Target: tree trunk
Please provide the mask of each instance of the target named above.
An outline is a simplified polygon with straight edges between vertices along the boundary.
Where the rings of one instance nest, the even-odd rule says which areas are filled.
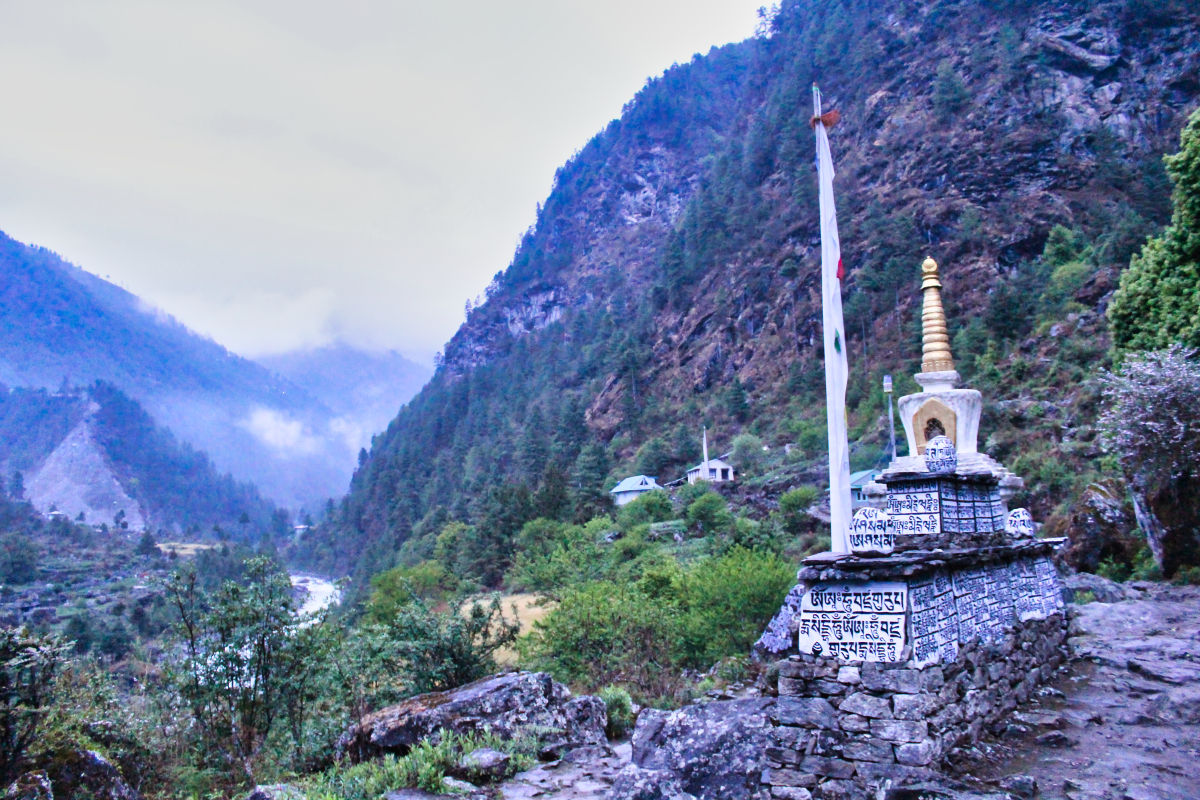
[[[1150,550],[1160,570],[1164,568],[1164,554],[1163,541],[1166,535],[1166,530],[1155,514],[1143,492],[1131,487],[1130,493],[1132,498],[1136,519],[1139,527],[1145,535]]]

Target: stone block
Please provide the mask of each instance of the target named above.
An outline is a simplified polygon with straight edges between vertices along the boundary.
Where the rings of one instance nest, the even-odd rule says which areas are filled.
[[[812,796],[810,791],[806,788],[786,786],[774,786],[771,790],[771,796],[780,800],[811,800]]]
[[[898,763],[909,766],[927,766],[933,759],[936,751],[934,743],[930,739],[921,742],[900,744],[895,747],[895,756]]]
[[[845,759],[854,761],[891,762],[895,760],[892,744],[886,741],[864,736],[859,736],[846,741],[843,746],[843,755]]]
[[[837,682],[850,685],[856,685],[861,683],[861,671],[859,667],[855,666],[841,666],[837,675]]]
[[[990,682],[997,682],[1008,676],[1008,664],[1003,661],[993,663],[988,666],[988,677]]]
[[[810,681],[806,679],[791,678],[781,675],[778,680],[778,694],[781,696],[803,696],[807,694]]]
[[[791,661],[787,661],[779,662],[779,674],[781,678],[808,680],[815,677],[815,670],[812,665]]]
[[[770,737],[777,746],[803,749],[812,734],[809,730],[787,725],[772,726]]]
[[[864,662],[860,668],[860,678],[862,686],[871,691],[884,691],[883,674],[883,670],[877,662]]]
[[[889,701],[885,698],[872,695],[865,692],[858,692],[844,699],[839,708],[841,714],[854,714],[873,719],[891,719],[893,715]]]
[[[766,757],[775,762],[782,764],[797,764],[803,759],[803,753],[791,748],[777,747],[768,746],[765,751]]]
[[[936,693],[942,690],[946,682],[943,669],[940,666],[934,665],[928,667],[921,671],[921,691],[925,693]]]
[[[822,730],[810,734],[811,745],[805,749],[809,755],[841,755],[843,744],[847,738],[847,734],[841,731]]]
[[[897,743],[919,742],[928,738],[928,724],[925,720],[917,721],[872,719],[870,725],[871,735]]]
[[[824,679],[820,679],[810,682],[809,687],[810,691],[826,696],[835,696],[840,695],[846,690],[846,686],[834,680]]]
[[[922,681],[921,671],[913,669],[896,669],[892,670],[884,670],[883,675],[884,689],[888,691],[912,694],[920,692]]]
[[[780,697],[776,704],[774,718],[780,725],[794,725],[799,727],[833,729],[837,728],[837,713],[827,700],[820,698],[804,698]]]
[[[789,769],[765,769],[761,779],[762,783],[774,786],[781,786],[810,788],[817,785],[818,777],[814,774],[804,771]]]
[[[926,767],[916,767],[890,763],[857,762],[856,769],[859,778],[869,785],[878,785],[889,779],[896,785],[912,782],[930,780],[935,777],[934,771]]]
[[[924,694],[895,694],[892,698],[893,715],[895,719],[910,720],[917,720],[924,719],[929,715],[932,702],[931,696]]]
[[[836,758],[816,756],[809,756],[802,762],[801,769],[805,772],[809,772],[816,775],[839,779],[849,779],[853,777],[855,769],[854,763]]]
[[[828,780],[820,784],[819,792],[822,800],[858,800],[861,796],[860,787],[855,782],[848,780]]]
[[[948,682],[942,689],[939,694],[939,698],[943,704],[948,705],[957,703],[959,699],[959,692],[960,684],[957,682]]]
[[[987,692],[982,690],[975,689],[968,691],[962,702],[964,713],[967,719],[976,719],[985,717],[991,710],[991,704]]]
[[[863,716],[855,714],[846,714],[840,718],[840,726],[842,730],[850,732],[869,732],[869,719]]]

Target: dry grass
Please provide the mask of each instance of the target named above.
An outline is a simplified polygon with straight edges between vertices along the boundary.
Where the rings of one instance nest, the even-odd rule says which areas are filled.
[[[516,605],[517,620],[520,625],[520,633],[523,635],[529,632],[534,622],[541,620],[553,609],[553,602],[548,602],[544,605],[537,605],[545,599],[539,594],[514,594],[501,597],[506,618],[511,620],[512,606]],[[513,666],[517,663],[518,655],[515,649],[509,648],[504,648],[497,651],[495,655],[496,661],[503,666]]]
[[[190,557],[195,556],[198,551],[217,548],[217,545],[212,544],[194,543],[164,542],[157,545],[164,554],[169,554],[172,549],[181,557]]]

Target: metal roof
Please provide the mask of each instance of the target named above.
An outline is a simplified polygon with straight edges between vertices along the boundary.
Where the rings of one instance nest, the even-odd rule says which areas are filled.
[[[635,491],[649,491],[663,488],[656,483],[656,478],[650,476],[639,475],[625,478],[615,487],[609,492],[614,494]]]

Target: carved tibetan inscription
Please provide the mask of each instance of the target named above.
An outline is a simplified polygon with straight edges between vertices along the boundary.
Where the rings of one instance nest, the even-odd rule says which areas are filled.
[[[872,582],[855,584],[818,583],[813,585],[802,598],[797,644],[800,652],[846,660],[877,661],[899,661],[905,644],[908,585],[903,582]]]
[[[946,573],[940,572],[914,581],[910,585],[911,616],[913,643],[913,657],[921,666],[938,661],[951,662],[957,657],[959,640],[958,613],[952,581]]]
[[[898,535],[909,534],[933,534],[941,532],[938,480],[929,480],[896,482],[895,489],[890,483],[887,501],[887,510],[891,520],[894,532]]]

